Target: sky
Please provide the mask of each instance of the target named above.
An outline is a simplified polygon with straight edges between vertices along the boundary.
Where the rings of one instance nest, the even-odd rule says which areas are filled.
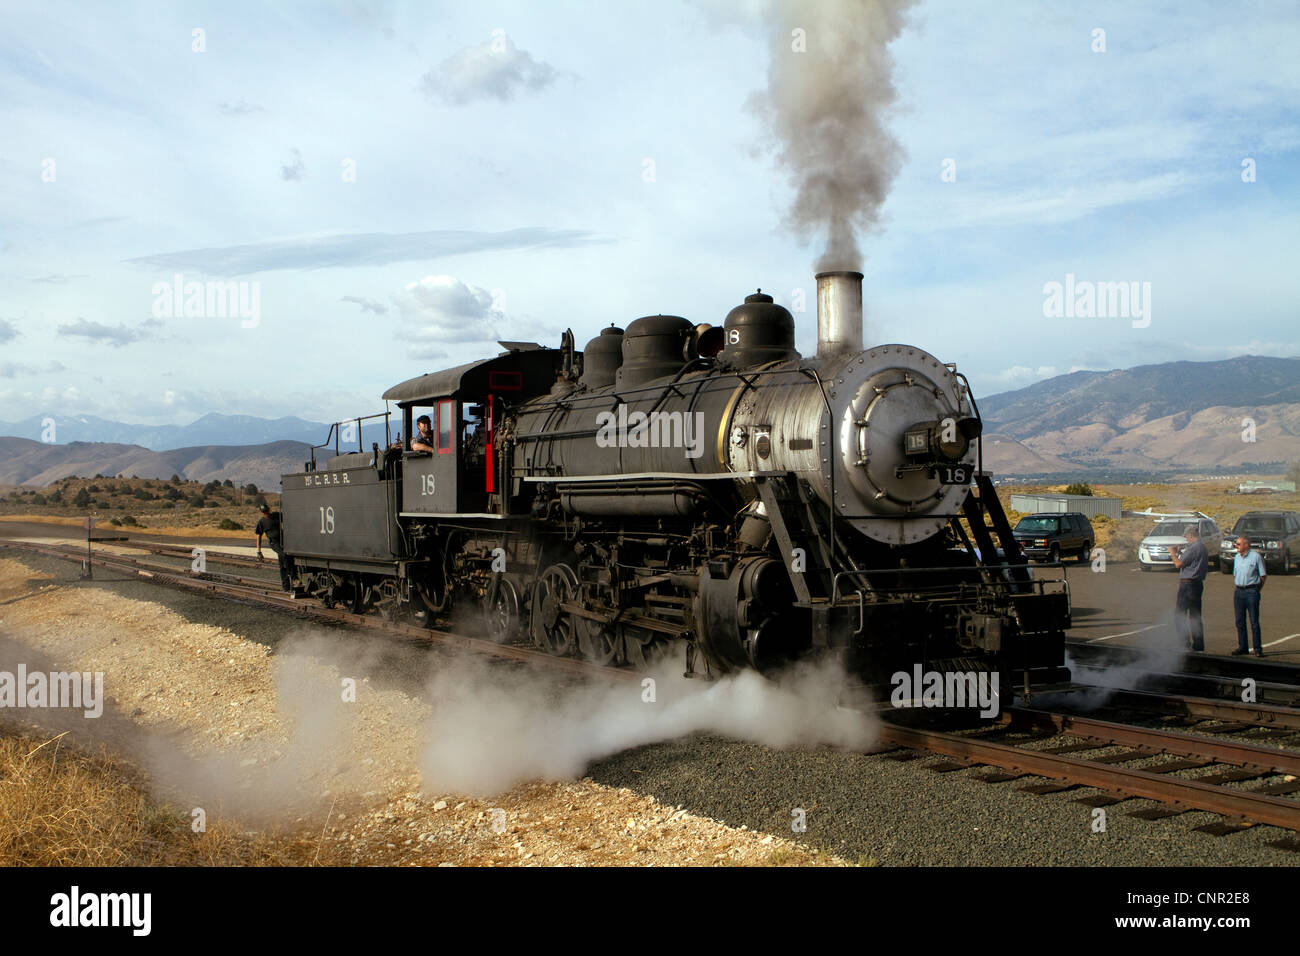
[[[607,325],[662,312],[714,324],[758,286],[795,311],[799,350],[816,352],[814,269],[821,248],[788,225],[796,190],[754,100],[767,84],[774,16],[761,0],[558,2],[355,2],[325,3],[0,3],[0,422],[79,413],[145,424],[185,424],[208,412],[329,421],[383,410],[382,392],[397,381],[498,353],[497,339],[557,344],[568,327],[581,345]],[[982,396],[1074,371],[1245,355],[1300,356],[1300,6],[1290,3],[920,2],[910,7],[891,51],[896,97],[884,123],[902,147],[877,226],[861,237],[867,344],[908,342],[958,365]],[[1143,315],[1053,314],[1047,288],[1070,283],[1137,282]]]

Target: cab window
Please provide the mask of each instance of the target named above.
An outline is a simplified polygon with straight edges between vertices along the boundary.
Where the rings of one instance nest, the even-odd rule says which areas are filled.
[[[437,403],[436,431],[437,435],[436,446],[440,455],[454,451],[453,436],[455,428],[455,403],[451,400],[444,400]]]

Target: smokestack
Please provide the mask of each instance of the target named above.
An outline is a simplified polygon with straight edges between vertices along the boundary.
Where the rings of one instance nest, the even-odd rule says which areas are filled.
[[[863,348],[862,273],[853,271],[830,271],[816,274],[818,335],[817,358],[824,360],[832,357],[860,352]]]

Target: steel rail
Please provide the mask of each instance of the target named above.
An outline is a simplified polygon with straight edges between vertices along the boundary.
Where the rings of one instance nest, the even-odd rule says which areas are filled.
[[[1135,748],[1154,754],[1164,753],[1190,757],[1203,757],[1215,762],[1235,765],[1266,773],[1300,775],[1300,751],[1288,751],[1247,743],[1202,737],[1196,735],[1150,728],[1143,728],[1066,714],[1021,708],[1006,708],[1003,719],[1011,726],[1051,727],[1058,732],[1100,742],[1104,745],[1112,744]]]
[[[336,608],[326,608],[312,600],[288,597],[277,593],[151,569],[130,558],[120,556],[106,557],[98,555],[91,559],[95,565],[136,576],[149,582],[195,592],[224,596],[250,603],[289,612],[302,617],[352,625],[383,633],[470,651],[502,659],[534,664],[572,675],[599,678],[612,681],[639,681],[643,675],[628,668],[605,667],[575,659],[558,657],[521,645],[498,644],[488,640],[384,619],[378,615],[356,614]],[[0,542],[0,549],[8,548],[81,563],[86,560],[84,552],[65,550],[61,547],[6,540]]]
[[[1159,688],[1172,695],[1185,694],[1191,696],[1236,699],[1242,690],[1241,677],[1172,672],[1148,672],[1138,687],[1113,689],[1132,690]],[[1300,685],[1255,680],[1255,691],[1259,698],[1284,706],[1300,706]],[[1088,682],[1097,676],[1106,677],[1108,670],[1105,664],[1073,661],[1071,669],[1079,685],[1101,689],[1111,689],[1105,684]]]
[[[1107,704],[1157,713],[1255,724],[1262,727],[1300,731],[1300,710],[1276,705],[1177,695],[1169,695],[1143,691],[1094,687],[1089,690],[1105,691]],[[1039,697],[1048,699],[1054,707],[1069,704],[1069,694],[1051,693]]]
[[[1172,649],[1163,652],[1134,646],[1093,644],[1078,640],[1066,640],[1067,654],[1080,665],[1105,667],[1171,658],[1181,656],[1179,666],[1184,674],[1236,679],[1247,677],[1260,681],[1279,684],[1300,685],[1300,665],[1276,660],[1208,654]]]
[[[1300,832],[1300,802],[1202,782],[1192,779],[1173,778],[1146,770],[1118,767],[1060,754],[1051,754],[945,733],[886,724],[879,730],[882,742],[1000,768],[1014,772],[1051,778],[1119,793],[1126,796],[1150,799],[1188,809],[1199,809]]]

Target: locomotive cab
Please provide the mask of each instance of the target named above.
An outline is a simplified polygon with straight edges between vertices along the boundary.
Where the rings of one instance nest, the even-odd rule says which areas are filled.
[[[555,384],[564,353],[527,343],[502,343],[512,348],[496,358],[418,377],[390,388],[383,398],[397,401],[401,410],[404,436],[401,512],[402,518],[501,518],[511,512],[509,499],[503,492],[503,448],[496,431],[504,411],[520,401],[546,393]],[[422,414],[431,418],[433,452],[411,452],[411,438],[417,434],[416,422]]]
[[[403,514],[427,514],[452,513],[457,511],[460,480],[461,418],[458,401],[446,396],[403,406],[403,426],[405,438],[402,450],[403,461],[402,510]],[[427,415],[430,420],[432,451],[412,449],[413,443],[420,440],[416,420]]]

